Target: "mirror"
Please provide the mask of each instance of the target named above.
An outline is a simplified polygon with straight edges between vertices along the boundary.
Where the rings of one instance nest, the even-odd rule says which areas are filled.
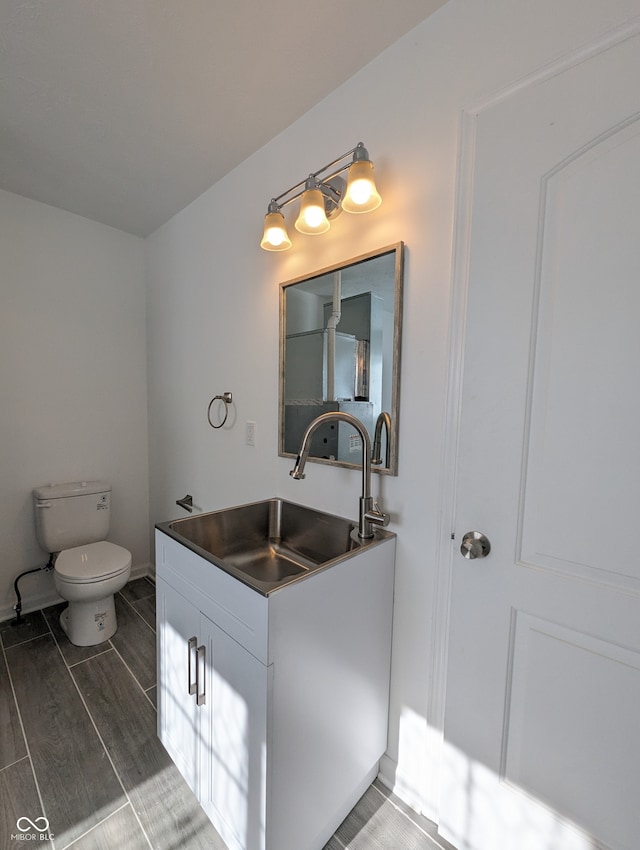
[[[279,456],[297,456],[305,429],[320,414],[338,410],[348,412],[362,421],[368,430],[372,445],[372,470],[397,476],[403,264],[404,246],[401,242],[280,285],[280,303]],[[362,464],[362,441],[356,430],[344,422],[330,422],[318,430],[312,440],[309,461],[359,469]]]

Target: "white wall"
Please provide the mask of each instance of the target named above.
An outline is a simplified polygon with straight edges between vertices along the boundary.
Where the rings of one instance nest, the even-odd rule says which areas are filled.
[[[398,538],[390,731],[385,776],[409,802],[424,802],[431,763],[427,758],[435,652],[431,627],[437,612],[435,581],[440,529],[451,266],[453,244],[458,136],[460,111],[640,11],[639,0],[483,0],[453,0],[211,189],[147,240],[149,417],[150,423],[150,508],[153,523],[181,514],[174,501],[189,491],[200,508],[207,510],[275,494],[338,513],[356,517],[360,482],[358,473],[309,465],[306,480],[296,483],[288,475],[291,462],[277,457],[278,282],[402,239],[407,244],[399,467],[399,477],[375,479],[374,494],[392,514]],[[294,249],[284,254],[267,254],[259,250],[262,220],[270,198],[362,139],[373,157],[384,205],[370,216],[341,216],[324,237],[303,237],[292,231]],[[209,398],[228,390],[234,393],[234,410],[227,427],[214,432],[205,421]],[[257,423],[255,448],[244,445],[246,419]],[[429,798],[426,811],[435,811],[437,800]]]
[[[2,535],[2,556],[0,560],[0,618],[8,617],[15,602],[13,581],[20,572],[46,563],[46,555],[36,542],[31,493],[32,487],[50,482],[97,478],[109,480],[113,486],[111,539],[132,551],[134,568],[148,565],[148,480],[144,280],[144,244],[141,239],[31,200],[0,191],[0,527]],[[22,578],[20,586],[25,611],[56,597],[51,572]]]

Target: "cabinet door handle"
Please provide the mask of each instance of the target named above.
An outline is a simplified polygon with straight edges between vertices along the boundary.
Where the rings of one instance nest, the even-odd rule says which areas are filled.
[[[197,665],[194,663],[196,654],[197,638],[198,637],[194,636],[188,640],[188,693],[191,695],[197,693]],[[195,677],[194,674],[194,667],[195,669]]]
[[[206,667],[205,662],[205,646],[201,645],[197,650],[196,675],[197,690],[196,693],[196,702],[199,707],[205,704],[206,687],[205,674]]]

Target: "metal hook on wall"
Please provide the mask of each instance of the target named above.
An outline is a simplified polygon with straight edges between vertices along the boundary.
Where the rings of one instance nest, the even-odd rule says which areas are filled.
[[[223,427],[227,420],[229,410],[229,406],[232,402],[232,392],[226,392],[221,395],[217,395],[212,398],[209,404],[207,412],[207,418],[210,425],[213,429],[218,429]],[[219,424],[214,424],[211,419],[211,408],[216,400],[222,401],[224,405],[224,415]]]

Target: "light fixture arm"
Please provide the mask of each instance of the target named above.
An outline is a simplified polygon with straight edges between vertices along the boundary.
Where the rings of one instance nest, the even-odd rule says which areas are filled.
[[[368,154],[362,142],[359,142],[356,146],[323,167],[314,173],[313,176],[316,177],[326,171],[327,171],[335,165],[348,157],[353,155],[354,157],[353,162],[363,158],[368,159]],[[327,179],[340,173],[348,168],[351,163],[346,163],[338,169],[331,175]],[[363,157],[359,155],[356,158],[356,152],[361,150],[364,151],[365,156]]]
[[[340,201],[333,196],[337,194],[334,188],[329,186],[329,193],[326,190],[330,180],[347,170],[353,162],[369,160],[369,154],[363,143],[359,142],[356,146],[316,171],[310,173],[306,179],[298,182],[285,191],[271,199],[268,212],[277,212],[290,203],[300,198],[306,189],[314,187],[319,189],[337,203]],[[351,161],[345,163],[331,173],[320,179],[320,175],[349,157],[352,157]],[[313,180],[313,186],[307,185]]]

